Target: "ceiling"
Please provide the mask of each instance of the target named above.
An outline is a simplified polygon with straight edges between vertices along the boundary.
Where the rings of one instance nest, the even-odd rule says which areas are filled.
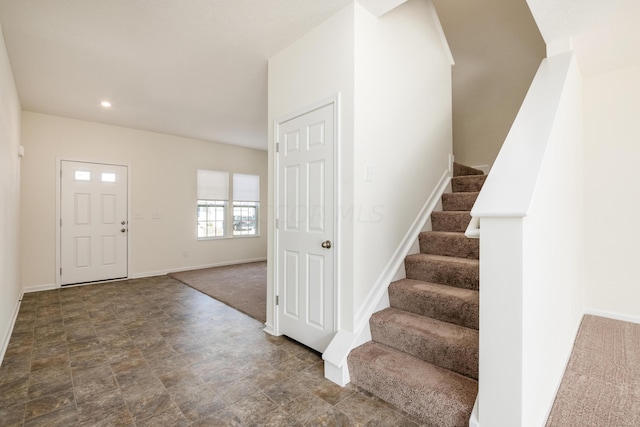
[[[545,42],[550,43],[570,38],[584,77],[630,66],[640,64],[640,26],[640,1],[636,0],[527,0]]]
[[[350,0],[18,0],[0,0],[0,20],[22,107],[25,110],[265,150],[267,146],[267,60],[292,42],[351,2]],[[106,109],[99,104],[104,100],[110,101],[113,107]]]
[[[22,107],[26,110],[266,150],[267,145],[267,59],[348,4],[351,0],[0,0],[0,20]],[[637,41],[637,24],[640,20],[640,2],[636,0],[526,0],[547,43],[571,36],[583,74],[589,75],[640,63],[640,45]],[[361,4],[397,4],[405,0],[360,0]],[[112,103],[110,110],[99,106],[104,99]]]

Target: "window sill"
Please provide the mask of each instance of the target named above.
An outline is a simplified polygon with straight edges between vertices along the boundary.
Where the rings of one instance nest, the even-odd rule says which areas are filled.
[[[261,237],[259,233],[255,235],[245,235],[231,236],[209,237],[199,237],[198,236],[197,241],[204,241],[223,240],[243,239],[250,238],[257,238]]]

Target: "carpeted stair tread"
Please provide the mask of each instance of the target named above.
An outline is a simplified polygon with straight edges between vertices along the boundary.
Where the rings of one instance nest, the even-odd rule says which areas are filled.
[[[479,261],[463,258],[451,257],[419,253],[408,255],[405,259],[406,278],[453,286],[468,289],[478,290],[479,286]]]
[[[425,361],[441,367],[475,379],[478,377],[478,331],[416,314],[392,308],[388,308],[373,314],[370,320],[372,339],[376,342],[406,353]]]
[[[467,237],[461,232],[426,231],[419,234],[419,244],[421,253],[472,259],[479,259],[479,239],[471,239]]]
[[[434,211],[431,215],[432,230],[435,231],[464,232],[466,229],[471,219],[471,214],[467,211]]]
[[[442,196],[442,203],[444,211],[471,211],[480,192],[457,192],[455,193],[444,193]]]
[[[453,174],[454,176],[477,175],[484,175],[484,171],[468,166],[455,162],[453,164]]]
[[[391,284],[388,289],[391,307],[466,327],[478,330],[479,326],[479,291],[445,285],[409,279],[402,279]]]
[[[477,393],[477,381],[431,364],[404,353],[374,342],[368,342],[352,351],[348,358],[348,362],[351,380],[354,384],[376,395],[386,401],[419,418],[428,425],[443,427],[458,427],[467,426]]]
[[[468,426],[471,411],[477,394],[479,317],[479,239],[467,239],[464,233],[471,219],[470,212],[486,179],[482,171],[454,162],[451,184],[452,192],[442,195],[442,211],[431,213],[431,230],[419,234],[420,253],[405,256],[406,278],[390,284],[388,290],[390,307],[373,314],[369,322],[372,341],[352,350],[348,357],[349,373],[353,383],[419,418],[429,427]]]
[[[487,177],[486,175],[468,175],[466,176],[454,176],[451,181],[452,189],[453,192],[479,192],[481,189]]]

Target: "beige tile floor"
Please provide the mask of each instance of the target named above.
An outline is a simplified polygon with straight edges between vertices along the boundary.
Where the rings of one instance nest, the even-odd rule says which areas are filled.
[[[156,277],[25,294],[7,351],[0,369],[0,426],[350,426],[416,426],[417,421],[352,385],[342,388],[323,378],[322,360],[318,354],[284,337],[273,337],[263,332],[261,323],[167,276]]]

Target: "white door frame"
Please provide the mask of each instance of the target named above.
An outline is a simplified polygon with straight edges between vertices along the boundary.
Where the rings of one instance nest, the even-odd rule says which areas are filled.
[[[81,159],[69,157],[56,156],[56,197],[55,242],[55,288],[62,288],[60,271],[61,267],[61,212],[62,208],[61,201],[61,178],[62,162],[64,161],[122,166],[127,168],[127,215],[128,221],[127,225],[128,229],[127,236],[127,273],[126,278],[130,278],[131,254],[131,234],[132,230],[130,218],[132,218],[131,213],[131,165],[127,163],[118,163],[106,161]],[[78,285],[66,285],[69,287]],[[89,284],[100,283],[98,282],[93,282]]]
[[[340,246],[341,226],[339,213],[340,209],[339,201],[341,196],[340,185],[340,136],[340,94],[337,93],[329,97],[274,120],[274,142],[276,148],[279,142],[278,135],[281,124],[323,107],[333,104],[334,122],[334,145],[333,156],[334,172],[333,177],[334,181],[334,249],[332,253],[333,257],[334,301],[334,333],[340,329],[340,282],[338,273],[340,269]],[[279,312],[276,302],[279,293],[278,272],[279,259],[278,255],[279,244],[277,227],[274,223],[274,250],[272,275],[273,291],[272,309],[273,315],[273,329],[274,335],[281,335],[279,323]],[[275,176],[274,183],[275,221],[278,222],[277,211],[280,198],[279,189],[279,155],[278,150],[274,148],[274,172]]]

